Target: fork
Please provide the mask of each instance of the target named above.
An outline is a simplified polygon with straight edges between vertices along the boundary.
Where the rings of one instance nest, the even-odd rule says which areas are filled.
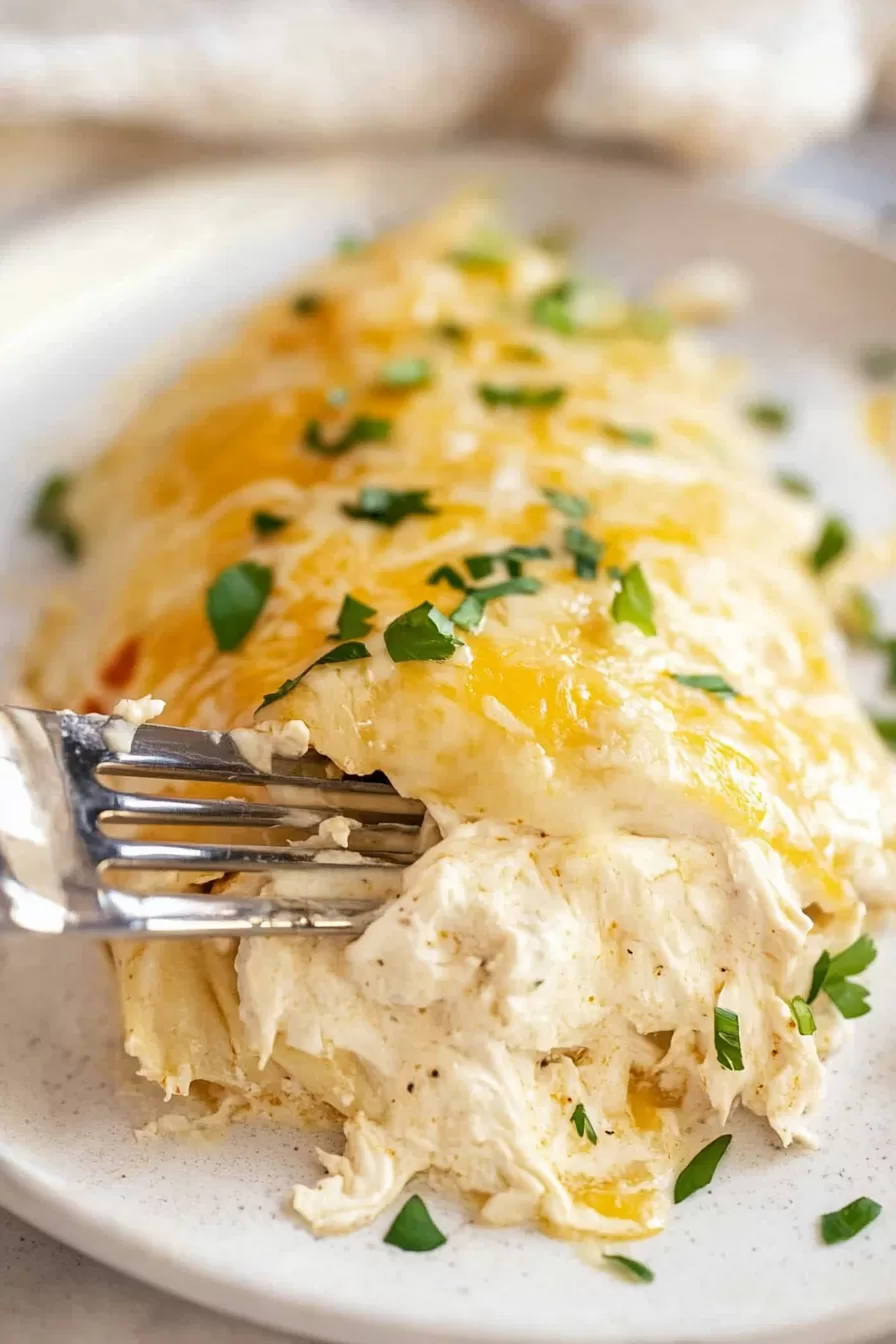
[[[0,706],[0,931],[23,930],[35,933],[80,932],[100,938],[264,934],[359,935],[400,890],[403,871],[427,847],[424,804],[401,796],[389,785],[361,779],[332,778],[332,764],[312,750],[297,761],[275,758],[273,774],[258,770],[243,757],[229,734],[151,724],[138,727],[128,751],[111,750],[103,734],[114,718]],[[195,885],[230,873],[289,874],[289,894],[276,897],[142,890],[153,873],[195,874]],[[255,845],[221,842],[164,843],[114,834],[120,825],[287,829],[298,841]],[[139,790],[141,782],[189,781],[273,786],[283,801],[181,797]],[[321,848],[318,823],[342,815],[361,823],[349,836],[350,850]],[[122,876],[136,876],[141,889],[128,891]]]

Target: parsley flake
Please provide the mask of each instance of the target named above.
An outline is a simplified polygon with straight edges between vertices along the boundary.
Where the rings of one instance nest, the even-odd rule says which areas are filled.
[[[776,481],[780,488],[798,497],[811,498],[814,492],[811,484],[806,478],[796,473],[781,470],[776,474]]]
[[[292,311],[297,315],[310,315],[315,314],[320,311],[322,304],[322,297],[319,293],[311,292],[306,292],[296,296],[292,303]]]
[[[540,580],[530,576],[521,575],[490,585],[468,590],[466,596],[456,610],[451,613],[451,621],[465,629],[474,630],[482,623],[485,606],[488,602],[516,594],[533,594],[539,591],[542,585]]]
[[[371,656],[365,645],[358,641],[349,641],[330,650],[317,659],[295,677],[285,681],[273,692],[266,694],[255,713],[284,697],[297,687],[310,671],[319,666],[367,659]]]
[[[395,491],[385,487],[369,487],[361,488],[357,504],[342,504],[342,510],[348,517],[370,521],[384,527],[393,527],[409,516],[435,516],[439,511],[428,504],[429,490]]]
[[[657,436],[653,431],[643,428],[623,425],[615,422],[603,422],[601,428],[606,437],[618,442],[627,444],[634,447],[647,448],[655,445]]]
[[[575,573],[578,578],[589,580],[595,579],[604,549],[604,543],[593,537],[583,529],[577,526],[569,526],[564,531],[564,544],[566,549],[573,558]]]
[[[353,232],[343,234],[337,241],[336,246],[337,255],[346,258],[356,257],[364,251],[366,244],[361,235]]]
[[[427,585],[437,585],[444,582],[454,589],[462,592],[466,590],[466,584],[460,573],[452,565],[444,564],[433,570],[426,580]]]
[[[714,1009],[714,1040],[717,1059],[722,1068],[732,1071],[743,1071],[744,1067],[740,1037],[738,1013],[716,1005]]]
[[[467,339],[469,333],[465,327],[458,323],[451,321],[444,321],[437,324],[433,329],[433,333],[442,339],[452,342],[458,343]]]
[[[257,511],[252,516],[252,525],[256,535],[260,538],[275,534],[290,524],[290,518],[263,511]]]
[[[454,627],[452,621],[430,603],[426,601],[398,617],[387,626],[384,635],[387,650],[394,662],[421,661],[442,661],[450,657],[463,642],[454,635]]]
[[[572,308],[572,304],[575,294],[575,285],[570,281],[564,281],[539,294],[533,299],[530,310],[532,321],[537,325],[548,328],[562,335],[572,335],[577,331],[577,325]]]
[[[604,1252],[603,1260],[619,1267],[629,1275],[638,1280],[649,1283],[654,1281],[654,1273],[648,1266],[637,1260],[621,1254],[611,1254]]]
[[[886,344],[877,344],[867,348],[860,353],[859,362],[861,370],[866,377],[873,381],[885,381],[896,377],[896,347]]]
[[[471,592],[467,594],[459,605],[450,613],[450,620],[455,624],[468,631],[476,631],[484,619],[484,604],[476,593]]]
[[[634,625],[646,635],[656,635],[656,628],[653,617],[654,613],[653,597],[640,565],[636,563],[630,566],[627,570],[619,572],[617,580],[620,586],[613,599],[611,607],[611,615],[616,623],[630,623]]]
[[[791,414],[789,407],[783,403],[763,400],[758,400],[745,405],[744,412],[749,421],[756,427],[768,433],[782,433],[790,426]]]
[[[807,1000],[809,1004],[813,1003],[824,984],[831,961],[830,953],[825,948],[818,958],[813,969]]]
[[[269,596],[273,581],[273,571],[271,567],[250,561],[244,561],[223,569],[207,590],[206,609],[208,619],[220,651],[232,651],[240,645],[254,626]]]
[[[477,386],[478,395],[485,405],[492,407],[507,407],[533,409],[549,409],[558,405],[566,395],[566,388],[561,385],[533,386],[521,385],[501,385],[485,382]]]
[[[812,1010],[807,1001],[798,995],[788,1002],[793,1019],[797,1026],[799,1035],[804,1036],[815,1034],[816,1024]]]
[[[392,1223],[384,1238],[384,1242],[407,1252],[426,1252],[434,1250],[446,1244],[447,1239],[434,1223],[424,1202],[419,1195],[413,1195],[406,1202]]]
[[[73,481],[68,474],[58,473],[47,478],[40,488],[33,504],[30,519],[30,527],[53,540],[64,557],[71,561],[78,559],[82,550],[81,535],[67,514],[67,496]]]
[[[582,497],[551,487],[542,487],[541,493],[550,505],[569,518],[576,520],[582,520],[589,516],[592,510],[588,501]]]
[[[823,570],[847,549],[851,541],[850,529],[843,519],[835,516],[830,516],[825,521],[815,547],[808,560],[813,571],[817,573]]]
[[[354,598],[351,594],[347,594],[343,600],[337,619],[337,633],[327,637],[331,640],[347,640],[360,639],[370,633],[371,626],[368,618],[376,615],[377,610]]]
[[[674,1190],[674,1203],[678,1204],[699,1190],[709,1185],[722,1158],[727,1151],[733,1138],[731,1134],[722,1134],[712,1141],[697,1153],[679,1174],[676,1180]]]
[[[896,717],[889,717],[873,716],[872,722],[881,738],[891,749],[896,750]],[[890,684],[893,684],[892,678]]]
[[[477,580],[490,576],[496,565],[502,565],[510,578],[518,578],[522,573],[523,562],[530,559],[539,559],[550,558],[550,549],[542,545],[513,545],[498,552],[481,554],[465,557],[464,562],[472,579]]]
[[[857,588],[850,591],[837,615],[839,626],[851,644],[856,645],[878,644],[878,614],[876,606],[869,594],[863,590]],[[883,641],[883,648],[889,653],[887,642]]]
[[[349,424],[342,434],[331,442],[324,438],[321,423],[317,418],[308,421],[304,434],[304,443],[307,448],[318,455],[326,457],[337,457],[364,443],[383,442],[391,436],[392,422],[386,418],[367,416],[357,416]]]
[[[579,1137],[585,1137],[592,1145],[596,1145],[598,1141],[595,1129],[582,1103],[578,1103],[569,1119],[574,1126]]]
[[[392,360],[381,370],[379,382],[382,387],[391,390],[409,390],[426,385],[432,378],[432,369],[429,361],[421,357],[406,357]]]
[[[671,676],[673,680],[683,686],[704,691],[722,698],[737,697],[739,694],[724,678],[717,674],[673,674]]]
[[[821,1216],[820,1225],[822,1240],[829,1245],[849,1240],[863,1230],[879,1216],[882,1211],[882,1206],[872,1199],[865,1197],[860,1197],[841,1209]]]

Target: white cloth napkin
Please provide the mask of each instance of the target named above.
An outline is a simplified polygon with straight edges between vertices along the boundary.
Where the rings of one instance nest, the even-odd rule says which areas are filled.
[[[0,0],[0,122],[15,123],[80,118],[167,127],[207,138],[330,143],[376,138],[434,139],[455,131],[515,125],[540,126],[573,135],[638,141],[698,165],[731,168],[774,162],[815,139],[843,131],[863,115],[876,88],[881,105],[896,112],[896,0],[509,0],[64,0]]]

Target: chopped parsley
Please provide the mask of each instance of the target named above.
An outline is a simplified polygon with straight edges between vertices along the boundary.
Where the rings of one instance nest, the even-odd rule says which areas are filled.
[[[648,1283],[653,1282],[655,1277],[653,1271],[640,1261],[624,1255],[604,1252],[602,1259],[620,1268],[635,1279]]]
[[[455,610],[451,612],[450,618],[453,623],[468,631],[475,631],[479,626],[484,618],[484,603],[476,593],[471,592],[467,594]]]
[[[72,561],[78,559],[82,551],[81,535],[68,516],[66,500],[72,483],[69,474],[57,473],[47,478],[38,491],[30,516],[30,526],[36,531],[52,539],[63,556]]]
[[[406,1202],[392,1223],[384,1238],[384,1242],[407,1252],[426,1252],[434,1250],[446,1244],[447,1239],[434,1223],[424,1202],[419,1195],[413,1195]]]
[[[483,619],[485,606],[488,602],[516,594],[533,594],[539,591],[542,585],[540,580],[530,576],[516,576],[495,584],[468,590],[464,599],[451,615],[451,620],[456,624],[468,630],[475,630]]]
[[[831,961],[830,953],[825,948],[820,955],[814,966],[807,998],[809,1004],[813,1003],[824,984]]]
[[[627,570],[618,573],[619,588],[614,597],[611,607],[611,615],[616,623],[630,623],[634,625],[646,635],[656,635],[653,598],[648,583],[638,563],[631,565]]]
[[[487,270],[506,266],[511,258],[511,245],[507,234],[492,225],[483,224],[471,234],[466,244],[449,252],[446,258],[450,263],[463,270]]]
[[[433,516],[440,512],[428,503],[429,490],[395,491],[385,487],[368,486],[361,488],[357,504],[342,504],[342,511],[351,518],[367,520],[385,527],[393,527],[409,516]]]
[[[381,370],[379,382],[382,387],[392,390],[409,390],[426,385],[432,378],[432,369],[429,361],[421,357],[405,357],[392,360]]]
[[[292,303],[292,311],[297,315],[310,315],[315,314],[320,311],[322,304],[322,297],[319,293],[311,292],[305,292],[295,297]]]
[[[797,1026],[799,1035],[804,1036],[815,1034],[816,1024],[812,1010],[807,1001],[798,995],[788,1002],[793,1019]]]
[[[523,562],[530,559],[549,559],[551,554],[550,549],[542,545],[513,545],[499,552],[474,555],[465,557],[464,561],[471,578],[477,581],[490,576],[497,565],[502,565],[510,578],[517,578],[522,574]]]
[[[873,724],[881,738],[891,749],[896,750],[896,717],[889,717],[873,716],[872,719]]]
[[[304,434],[304,444],[311,451],[321,456],[328,457],[339,456],[364,443],[381,442],[387,440],[391,435],[392,423],[389,419],[362,415],[354,418],[341,435],[331,441],[324,438],[320,421],[315,418],[308,421]]]
[[[850,591],[845,602],[837,614],[838,624],[850,643],[857,645],[877,644],[878,622],[878,615],[876,607],[869,594],[858,588]],[[885,640],[883,647],[889,652]]]
[[[796,496],[810,498],[814,495],[813,489],[809,481],[804,477],[796,473],[781,470],[777,473],[776,480],[780,488]]]
[[[575,294],[575,285],[570,281],[564,281],[541,293],[534,298],[531,305],[530,313],[533,323],[548,328],[562,335],[571,335],[576,332],[577,326],[572,307]]]
[[[882,1211],[882,1206],[872,1199],[865,1197],[859,1197],[839,1210],[821,1215],[820,1226],[822,1240],[829,1245],[849,1240],[860,1232],[876,1219]]]
[[[768,433],[782,433],[790,426],[791,414],[789,407],[783,403],[763,400],[757,400],[746,405],[744,409],[745,415],[754,426]]]
[[[477,385],[477,392],[483,403],[490,407],[507,407],[533,409],[549,409],[558,405],[566,395],[566,388],[561,385],[536,386],[532,385],[501,385],[485,382]]]
[[[732,1071],[743,1071],[744,1067],[740,1036],[738,1013],[716,1005],[714,1009],[714,1040],[717,1059],[722,1068]]]
[[[290,523],[290,518],[263,511],[256,511],[252,516],[252,526],[259,539],[274,534],[280,531]]]
[[[450,657],[463,642],[455,636],[453,622],[430,603],[425,601],[416,607],[393,620],[386,628],[384,635],[387,650],[394,662],[421,661],[441,661]]]
[[[679,1174],[674,1185],[674,1203],[678,1204],[699,1190],[709,1185],[722,1158],[727,1151],[732,1139],[732,1134],[723,1134],[712,1141],[697,1153]]]
[[[655,446],[657,436],[653,431],[643,428],[606,421],[601,426],[602,432],[609,438],[615,441],[642,448]]]
[[[823,570],[847,549],[851,541],[851,533],[844,520],[836,516],[829,516],[825,521],[815,547],[809,558],[810,567],[817,573]]]
[[[673,680],[683,686],[704,691],[722,698],[738,697],[739,693],[721,676],[717,674],[673,674],[671,676]]]
[[[433,328],[433,333],[442,339],[457,343],[461,342],[467,338],[468,334],[468,330],[460,324],[452,321],[442,321]]]
[[[363,643],[355,640],[340,645],[328,651],[312,663],[295,677],[285,681],[273,692],[266,694],[255,713],[284,697],[297,687],[310,671],[319,666],[368,659],[371,655]]]
[[[592,510],[587,500],[582,497],[551,487],[542,487],[541,493],[550,505],[569,518],[576,520],[582,520],[589,516]]]
[[[876,958],[877,952],[874,942],[868,935],[862,935],[852,944],[841,952],[832,957],[827,950],[822,951],[813,970],[807,1001],[810,1005],[821,991],[825,992],[843,1017],[849,1019],[857,1018],[870,1012],[870,1006],[867,1001],[869,994],[868,989],[848,978],[859,974],[870,966]]]
[[[444,582],[454,589],[462,592],[466,590],[466,584],[461,574],[452,565],[444,564],[433,570],[426,580],[427,585],[437,585]]]
[[[347,640],[360,639],[370,633],[371,626],[368,618],[376,615],[377,610],[354,598],[351,594],[347,594],[343,600],[337,619],[337,633],[327,637],[331,640]]]
[[[604,549],[604,543],[593,537],[583,529],[577,526],[570,526],[564,529],[564,545],[569,554],[573,557],[575,573],[578,578],[589,580],[595,579]]]
[[[207,590],[206,611],[219,651],[232,651],[240,645],[254,626],[269,596],[273,581],[273,571],[271,567],[251,561],[244,561],[223,569]]]
[[[872,381],[885,381],[896,377],[896,347],[886,344],[877,344],[867,348],[860,353],[859,360],[859,365],[863,374]]]
[[[593,1125],[582,1103],[578,1103],[569,1119],[574,1126],[579,1137],[585,1137],[593,1145],[597,1144],[597,1135]]]

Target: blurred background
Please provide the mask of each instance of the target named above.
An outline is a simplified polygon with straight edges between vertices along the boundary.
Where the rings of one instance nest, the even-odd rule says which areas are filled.
[[[807,151],[833,141],[843,195],[880,208],[896,197],[896,0],[478,0],[0,0],[0,230],[90,190],[178,163],[244,153],[446,141],[489,135],[549,137],[661,157],[695,171],[777,183],[783,170],[796,188],[811,191],[820,168],[833,160]]]

